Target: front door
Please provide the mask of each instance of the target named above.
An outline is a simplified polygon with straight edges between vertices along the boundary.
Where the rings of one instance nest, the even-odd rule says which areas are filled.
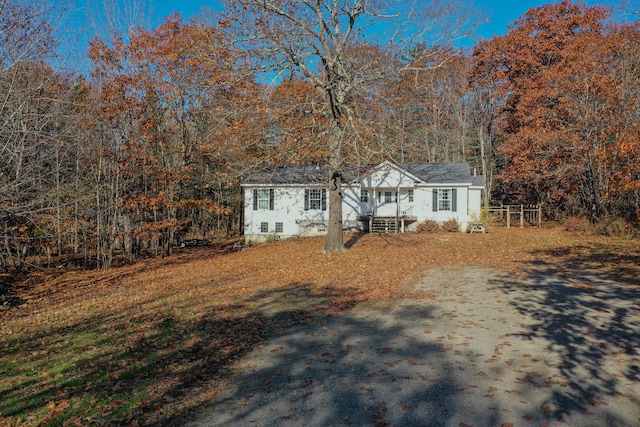
[[[377,189],[376,196],[376,216],[380,217],[383,216],[391,217],[395,217],[397,213],[398,195],[397,189]]]

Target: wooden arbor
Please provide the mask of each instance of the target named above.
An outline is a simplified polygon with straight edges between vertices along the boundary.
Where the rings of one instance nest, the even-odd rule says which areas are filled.
[[[541,226],[542,210],[541,205],[522,205],[505,205],[490,207],[487,209],[491,219],[498,221],[506,222],[506,227],[511,227],[513,223],[518,224],[520,227],[524,227],[525,222],[533,226]]]

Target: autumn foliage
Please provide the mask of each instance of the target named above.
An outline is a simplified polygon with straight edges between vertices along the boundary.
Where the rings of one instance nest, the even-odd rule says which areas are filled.
[[[501,171],[501,180],[514,201],[527,202],[538,201],[546,203],[550,216],[587,215],[594,219],[613,214],[636,220],[636,207],[629,203],[629,197],[637,186],[637,146],[632,135],[638,119],[637,112],[638,94],[637,77],[639,27],[634,25],[608,23],[609,11],[603,7],[591,7],[566,0],[560,3],[542,6],[529,12],[517,20],[507,35],[481,43],[475,50],[476,72],[479,76],[489,72],[499,85],[503,97],[499,128],[505,139],[499,150],[507,162]]]
[[[236,363],[273,332],[352,308],[407,297],[426,300],[431,296],[411,289],[429,267],[459,268],[470,265],[499,268],[515,275],[543,260],[559,272],[571,263],[637,285],[639,256],[636,241],[611,236],[638,234],[640,223],[640,24],[612,17],[609,8],[565,0],[530,9],[501,36],[477,42],[472,52],[459,49],[448,30],[458,28],[447,2],[425,2],[417,27],[406,28],[406,1],[337,1],[249,0],[227,2],[224,12],[201,15],[188,22],[175,13],[154,28],[138,27],[89,42],[86,68],[64,69],[57,23],[64,21],[59,2],[0,0],[0,369],[0,421],[13,425],[164,425],[204,406],[225,386]],[[321,239],[296,239],[235,251],[233,244],[242,240],[243,201],[239,183],[255,170],[288,164],[330,164],[334,176],[333,205],[339,207],[343,164],[370,164],[389,159],[398,162],[466,162],[485,179],[484,204],[542,204],[545,219],[564,221],[564,228],[492,229],[490,234],[430,233],[343,236],[339,214],[328,253],[324,253]],[[384,27],[393,23],[404,44],[372,35],[371,29]],[[204,248],[181,247],[189,242],[208,245]],[[441,227],[424,223],[422,232]]]
[[[418,32],[404,44],[384,43],[364,30],[386,15],[395,26],[398,16],[380,13],[403,2],[371,2],[371,10],[320,8],[321,15],[310,16],[287,1],[234,3],[221,14],[213,13],[188,22],[173,14],[155,28],[136,27],[108,38],[94,38],[88,47],[89,71],[61,71],[56,68],[56,6],[12,0],[0,3],[0,225],[0,269],[13,272],[71,259],[85,267],[105,267],[149,256],[165,256],[186,239],[212,240],[241,235],[243,202],[238,183],[254,170],[288,164],[325,164],[334,160],[336,172],[346,163],[369,164],[389,159],[398,162],[468,162],[485,180],[484,204],[503,203],[543,204],[546,219],[586,218],[593,223],[619,217],[628,229],[638,228],[640,181],[639,98],[640,30],[638,23],[612,19],[610,9],[566,0],[529,10],[510,27],[506,35],[477,42],[472,53],[459,50],[444,33],[431,44]],[[299,19],[300,27],[274,32],[269,30],[283,19],[256,12],[280,4]],[[351,32],[337,31],[331,44],[313,29],[337,20]],[[443,10],[430,10],[438,22],[444,22]]]

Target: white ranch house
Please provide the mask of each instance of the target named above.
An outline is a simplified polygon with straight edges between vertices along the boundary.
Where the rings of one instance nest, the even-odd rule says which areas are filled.
[[[395,232],[415,231],[419,223],[430,220],[442,223],[452,218],[457,219],[462,231],[466,231],[470,223],[477,222],[480,215],[483,186],[483,177],[472,175],[468,163],[428,163],[399,165],[386,161],[378,165],[357,170],[348,168],[343,173],[343,223],[345,231]],[[244,192],[244,238],[249,244],[264,241],[276,235],[280,238],[320,235],[325,234],[328,222],[328,174],[325,168],[316,166],[289,166],[260,172],[250,176],[241,184]]]

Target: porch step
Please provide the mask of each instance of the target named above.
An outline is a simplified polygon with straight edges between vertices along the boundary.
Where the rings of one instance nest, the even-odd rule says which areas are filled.
[[[377,217],[374,218],[370,232],[375,233],[383,234],[394,233],[398,233],[398,225],[395,217]]]

